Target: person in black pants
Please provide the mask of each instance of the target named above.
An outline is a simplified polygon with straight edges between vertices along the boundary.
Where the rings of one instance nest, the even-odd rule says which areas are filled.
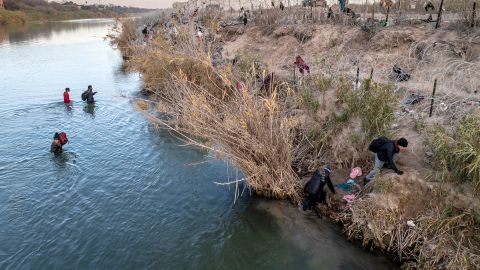
[[[314,173],[310,180],[305,184],[304,190],[306,197],[303,204],[303,211],[310,210],[314,210],[315,206],[318,201],[325,204],[326,202],[326,193],[324,190],[325,183],[333,194],[335,194],[335,190],[330,178],[330,174],[331,170],[328,166],[324,166],[322,174],[318,169]]]

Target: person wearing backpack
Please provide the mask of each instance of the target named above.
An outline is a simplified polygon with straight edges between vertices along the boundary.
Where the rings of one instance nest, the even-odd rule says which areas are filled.
[[[323,174],[317,169],[314,173],[309,181],[305,184],[304,191],[306,197],[303,203],[303,211],[310,210],[314,210],[317,202],[318,201],[325,204],[326,202],[326,193],[324,190],[324,186],[327,185],[331,192],[335,195],[335,189],[331,181],[330,176],[331,169],[326,165],[323,169]]]
[[[386,165],[386,167],[395,171],[398,175],[402,175],[403,171],[400,170],[396,167],[395,162],[398,158],[399,153],[404,150],[408,146],[408,142],[405,138],[401,138],[395,141],[389,139],[385,137],[381,137],[372,141],[368,149],[375,154],[374,160],[375,159],[373,168],[364,179],[364,182],[367,183],[374,178],[377,173]]]
[[[89,85],[87,90],[81,94],[83,95],[81,96],[83,101],[87,101],[88,104],[92,104],[96,101],[94,101],[94,95],[98,92],[93,92],[93,87],[90,85]]]
[[[63,145],[64,145],[69,142],[66,134],[65,132],[60,132],[59,134],[57,131],[54,135],[54,137],[53,142],[52,142],[50,151],[55,154],[59,154],[61,153],[63,149]]]

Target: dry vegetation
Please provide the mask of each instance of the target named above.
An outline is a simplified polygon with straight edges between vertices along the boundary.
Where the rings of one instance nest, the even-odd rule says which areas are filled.
[[[208,26],[211,35],[206,42],[195,37],[193,24],[175,24],[178,34],[172,36],[167,29],[160,28],[152,41],[145,42],[138,35],[139,29],[131,22],[125,22],[121,34],[114,42],[122,51],[130,67],[142,73],[145,91],[149,93],[157,111],[145,110],[145,114],[153,121],[172,130],[189,145],[210,150],[220,158],[230,162],[244,173],[246,179],[240,179],[259,195],[274,198],[288,198],[296,202],[301,198],[301,178],[327,162],[337,169],[358,166],[368,169],[371,156],[366,147],[372,138],[381,135],[394,137],[407,136],[413,150],[401,166],[409,168],[405,176],[380,175],[360,192],[357,201],[343,208],[338,198],[331,199],[335,211],[328,215],[343,224],[347,235],[353,239],[361,239],[365,247],[382,249],[410,269],[476,269],[480,263],[479,238],[480,218],[478,192],[480,173],[480,110],[477,105],[465,106],[465,102],[477,100],[480,75],[479,31],[459,27],[455,21],[438,32],[409,25],[375,30],[368,34],[355,27],[344,27],[353,23],[348,19],[339,18],[340,25],[309,25],[323,20],[320,14],[316,20],[311,18],[301,25],[282,25],[290,17],[277,11],[266,11],[254,19],[260,26],[247,27],[229,26],[216,33],[220,16],[211,16]],[[428,118],[430,98],[413,106],[400,103],[413,90],[430,92],[433,78],[440,78],[441,82],[436,96],[434,117]],[[293,75],[293,59],[300,54],[307,60],[314,71],[309,76]],[[409,82],[396,82],[391,71],[396,63],[414,76]],[[270,84],[262,86],[262,78],[272,71],[275,75]],[[354,86],[356,66],[361,66],[359,87]],[[223,47],[224,61],[214,61]],[[372,68],[375,72],[372,80],[369,75]],[[233,55],[237,63],[232,64]]]

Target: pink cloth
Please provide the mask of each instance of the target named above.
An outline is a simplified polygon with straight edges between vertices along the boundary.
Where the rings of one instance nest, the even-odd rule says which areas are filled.
[[[351,195],[347,195],[343,196],[343,200],[344,200],[348,203],[352,203],[355,199],[355,195],[353,194],[349,194]]]
[[[352,169],[350,174],[350,178],[352,179],[356,179],[355,178],[362,175],[362,171],[360,167],[356,167]]]
[[[240,82],[238,80],[236,83],[236,88],[239,92],[240,94],[242,91],[242,86]]]

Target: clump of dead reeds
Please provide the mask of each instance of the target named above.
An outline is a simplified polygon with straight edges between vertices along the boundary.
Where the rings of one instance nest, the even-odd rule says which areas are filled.
[[[110,40],[111,45],[119,49],[124,59],[128,59],[135,54],[133,43],[138,39],[138,35],[135,22],[132,20],[117,20],[108,37]]]
[[[152,120],[173,130],[190,145],[205,148],[215,153],[218,157],[228,161],[244,173],[246,184],[259,195],[273,198],[289,198],[295,201],[299,200],[300,182],[291,167],[292,140],[289,122],[285,112],[279,104],[276,89],[268,96],[258,95],[252,84],[246,81],[238,91],[234,86],[236,77],[229,67],[213,67],[208,47],[201,43],[193,36],[183,35],[189,30],[178,27],[179,37],[171,44],[160,44],[144,57],[137,57],[136,62],[143,75],[144,83],[163,105],[173,117],[166,120],[150,116]]]

